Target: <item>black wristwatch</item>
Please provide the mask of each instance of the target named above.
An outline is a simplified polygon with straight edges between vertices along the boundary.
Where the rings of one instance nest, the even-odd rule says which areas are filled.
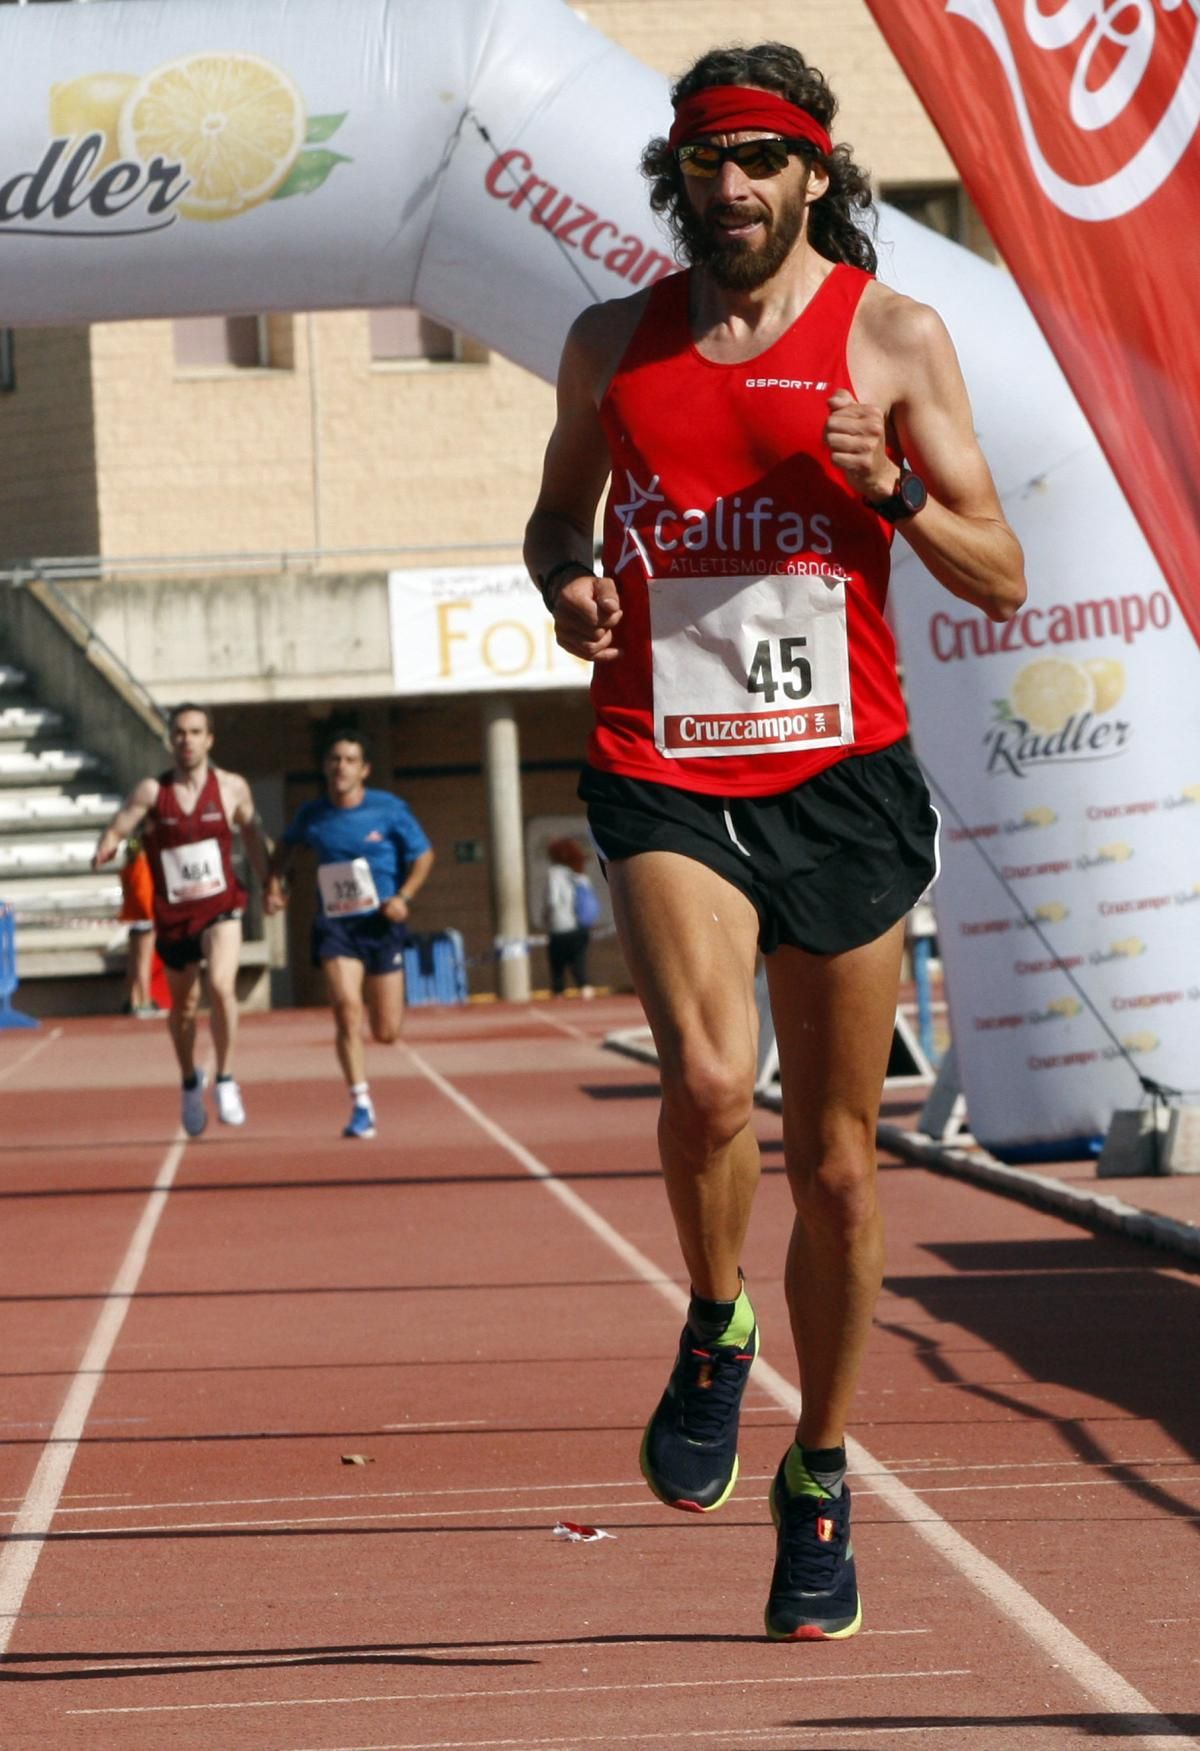
[[[556,586],[564,573],[573,572],[578,576],[595,575],[586,563],[576,559],[565,559],[558,562],[543,573],[538,574],[537,583],[547,610],[553,615],[557,592]]]
[[[925,484],[921,478],[906,467],[902,466],[896,488],[888,497],[878,501],[869,500],[865,501],[876,514],[893,525],[916,515],[926,504],[928,496]]]

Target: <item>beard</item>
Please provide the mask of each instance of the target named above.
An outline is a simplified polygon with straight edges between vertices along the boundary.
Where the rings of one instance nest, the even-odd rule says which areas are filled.
[[[786,260],[802,232],[806,208],[802,196],[783,205],[774,220],[755,205],[724,204],[711,206],[703,217],[689,207],[679,214],[685,249],[690,264],[704,268],[723,289],[736,292],[753,291],[771,279]],[[761,221],[766,225],[766,240],[758,249],[741,239],[733,239],[716,223],[718,219],[738,223]]]

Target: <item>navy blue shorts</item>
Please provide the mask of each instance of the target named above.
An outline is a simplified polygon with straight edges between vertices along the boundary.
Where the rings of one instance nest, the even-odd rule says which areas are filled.
[[[369,913],[339,918],[328,918],[320,913],[314,920],[311,938],[312,965],[317,966],[332,958],[348,958],[360,960],[369,976],[404,972],[404,949],[408,936],[407,924],[390,921],[381,910]]]

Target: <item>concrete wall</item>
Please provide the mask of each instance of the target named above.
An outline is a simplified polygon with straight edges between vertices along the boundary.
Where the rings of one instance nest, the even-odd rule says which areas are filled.
[[[60,586],[105,641],[157,697],[167,704],[195,698],[212,704],[312,698],[359,698],[392,693],[392,677],[386,572],[321,574],[277,571],[270,573],[73,581]]]

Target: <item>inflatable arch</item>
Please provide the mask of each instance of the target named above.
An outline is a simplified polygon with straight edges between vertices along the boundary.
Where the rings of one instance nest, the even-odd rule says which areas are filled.
[[[670,122],[666,84],[554,0],[250,0],[111,0],[103,6],[8,7],[0,17],[0,243],[6,323],[48,325],[200,313],[410,304],[550,378],[571,319],[589,301],[625,294],[672,270],[668,244],[650,217],[637,164],[643,142]],[[1173,700],[1200,698],[1200,661],[1147,547],[1047,346],[1008,276],[885,207],[880,220],[881,276],[942,312],[963,359],[982,442],[1029,561],[1031,609],[999,637],[944,595],[899,540],[892,594],[918,748],[947,806],[944,874],[936,904],[960,1066],[976,1134],[997,1145],[1062,1141],[1102,1132],[1114,1107],[1137,1104],[1142,1077],[1185,1085],[1200,982],[1200,932],[1173,930],[1174,910],[1200,895],[1198,788]]]

